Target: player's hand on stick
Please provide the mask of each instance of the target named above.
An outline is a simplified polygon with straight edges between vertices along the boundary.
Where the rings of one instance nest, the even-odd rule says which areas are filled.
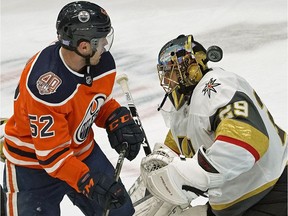
[[[119,153],[124,148],[123,143],[127,143],[128,146],[125,157],[130,161],[134,159],[138,155],[140,148],[140,146],[144,138],[143,132],[140,128],[135,122],[132,117],[129,110],[125,107],[119,107],[110,115],[106,123],[106,128],[111,146]]]
[[[114,180],[103,173],[92,173],[88,172],[78,181],[78,185],[79,191],[89,198],[93,200],[96,200],[100,206],[104,209],[107,205],[107,199],[110,208],[118,208],[120,207],[126,202],[127,198],[125,194],[125,189],[123,184]]]

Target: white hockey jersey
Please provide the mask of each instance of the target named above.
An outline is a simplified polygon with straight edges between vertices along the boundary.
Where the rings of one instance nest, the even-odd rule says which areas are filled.
[[[281,175],[287,163],[287,142],[286,133],[277,126],[274,121],[272,116],[252,87],[248,84],[246,80],[231,72],[227,72],[220,68],[212,68],[200,81],[194,90],[191,99],[190,104],[185,104],[177,111],[170,112],[168,117],[166,112],[166,120],[169,120],[169,127],[173,137],[182,153],[191,157],[202,145],[206,150],[205,157],[209,158],[209,164],[199,164],[205,171],[210,172],[209,168],[214,169],[220,173],[224,180],[223,185],[217,188],[218,194],[210,194],[209,201],[214,211],[217,215],[240,215],[266,195]],[[190,177],[197,178],[192,172]]]

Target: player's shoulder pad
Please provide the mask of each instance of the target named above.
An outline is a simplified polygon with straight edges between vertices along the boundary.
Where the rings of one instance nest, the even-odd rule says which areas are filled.
[[[60,57],[59,51],[60,47],[60,43],[56,43],[49,46],[40,52],[33,62],[30,62],[31,68],[27,80],[27,88],[31,95],[34,99],[52,105],[57,105],[63,102],[69,98],[77,89],[78,85],[83,77],[78,76],[70,71],[63,63]]]

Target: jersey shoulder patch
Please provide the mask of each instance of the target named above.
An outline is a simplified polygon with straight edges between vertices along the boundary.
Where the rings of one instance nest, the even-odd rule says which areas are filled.
[[[227,72],[219,68],[215,68],[203,76],[203,77],[197,85],[193,92],[191,100],[191,108],[193,113],[201,114],[208,116],[215,112],[218,108],[230,101],[233,96],[237,90],[238,86],[237,81],[237,77],[234,73]]]
[[[64,64],[61,59],[59,53],[60,45],[61,44],[57,43],[49,46],[40,52],[33,62],[30,62],[31,66],[30,71],[28,75],[27,82],[27,86],[28,90],[34,99],[40,101],[47,103],[56,105],[64,101],[72,95],[76,91],[78,87],[78,83],[80,83],[83,78],[72,73]]]

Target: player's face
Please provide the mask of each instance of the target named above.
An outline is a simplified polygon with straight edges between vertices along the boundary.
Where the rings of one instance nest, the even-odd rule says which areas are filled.
[[[100,38],[97,44],[96,52],[95,53],[90,59],[90,64],[93,65],[97,65],[99,62],[101,58],[101,55],[106,51],[105,47],[108,43],[107,39],[105,38]]]
[[[96,49],[96,51],[92,57],[90,59],[90,63],[91,65],[95,65],[99,63],[101,56],[104,52],[109,51],[113,43],[114,37],[114,30],[111,26],[111,28],[110,32],[105,36],[107,37],[99,38],[95,38],[96,42],[96,46],[95,48],[94,46],[92,50],[92,46],[91,47],[91,52],[92,54],[94,49],[94,52]]]

